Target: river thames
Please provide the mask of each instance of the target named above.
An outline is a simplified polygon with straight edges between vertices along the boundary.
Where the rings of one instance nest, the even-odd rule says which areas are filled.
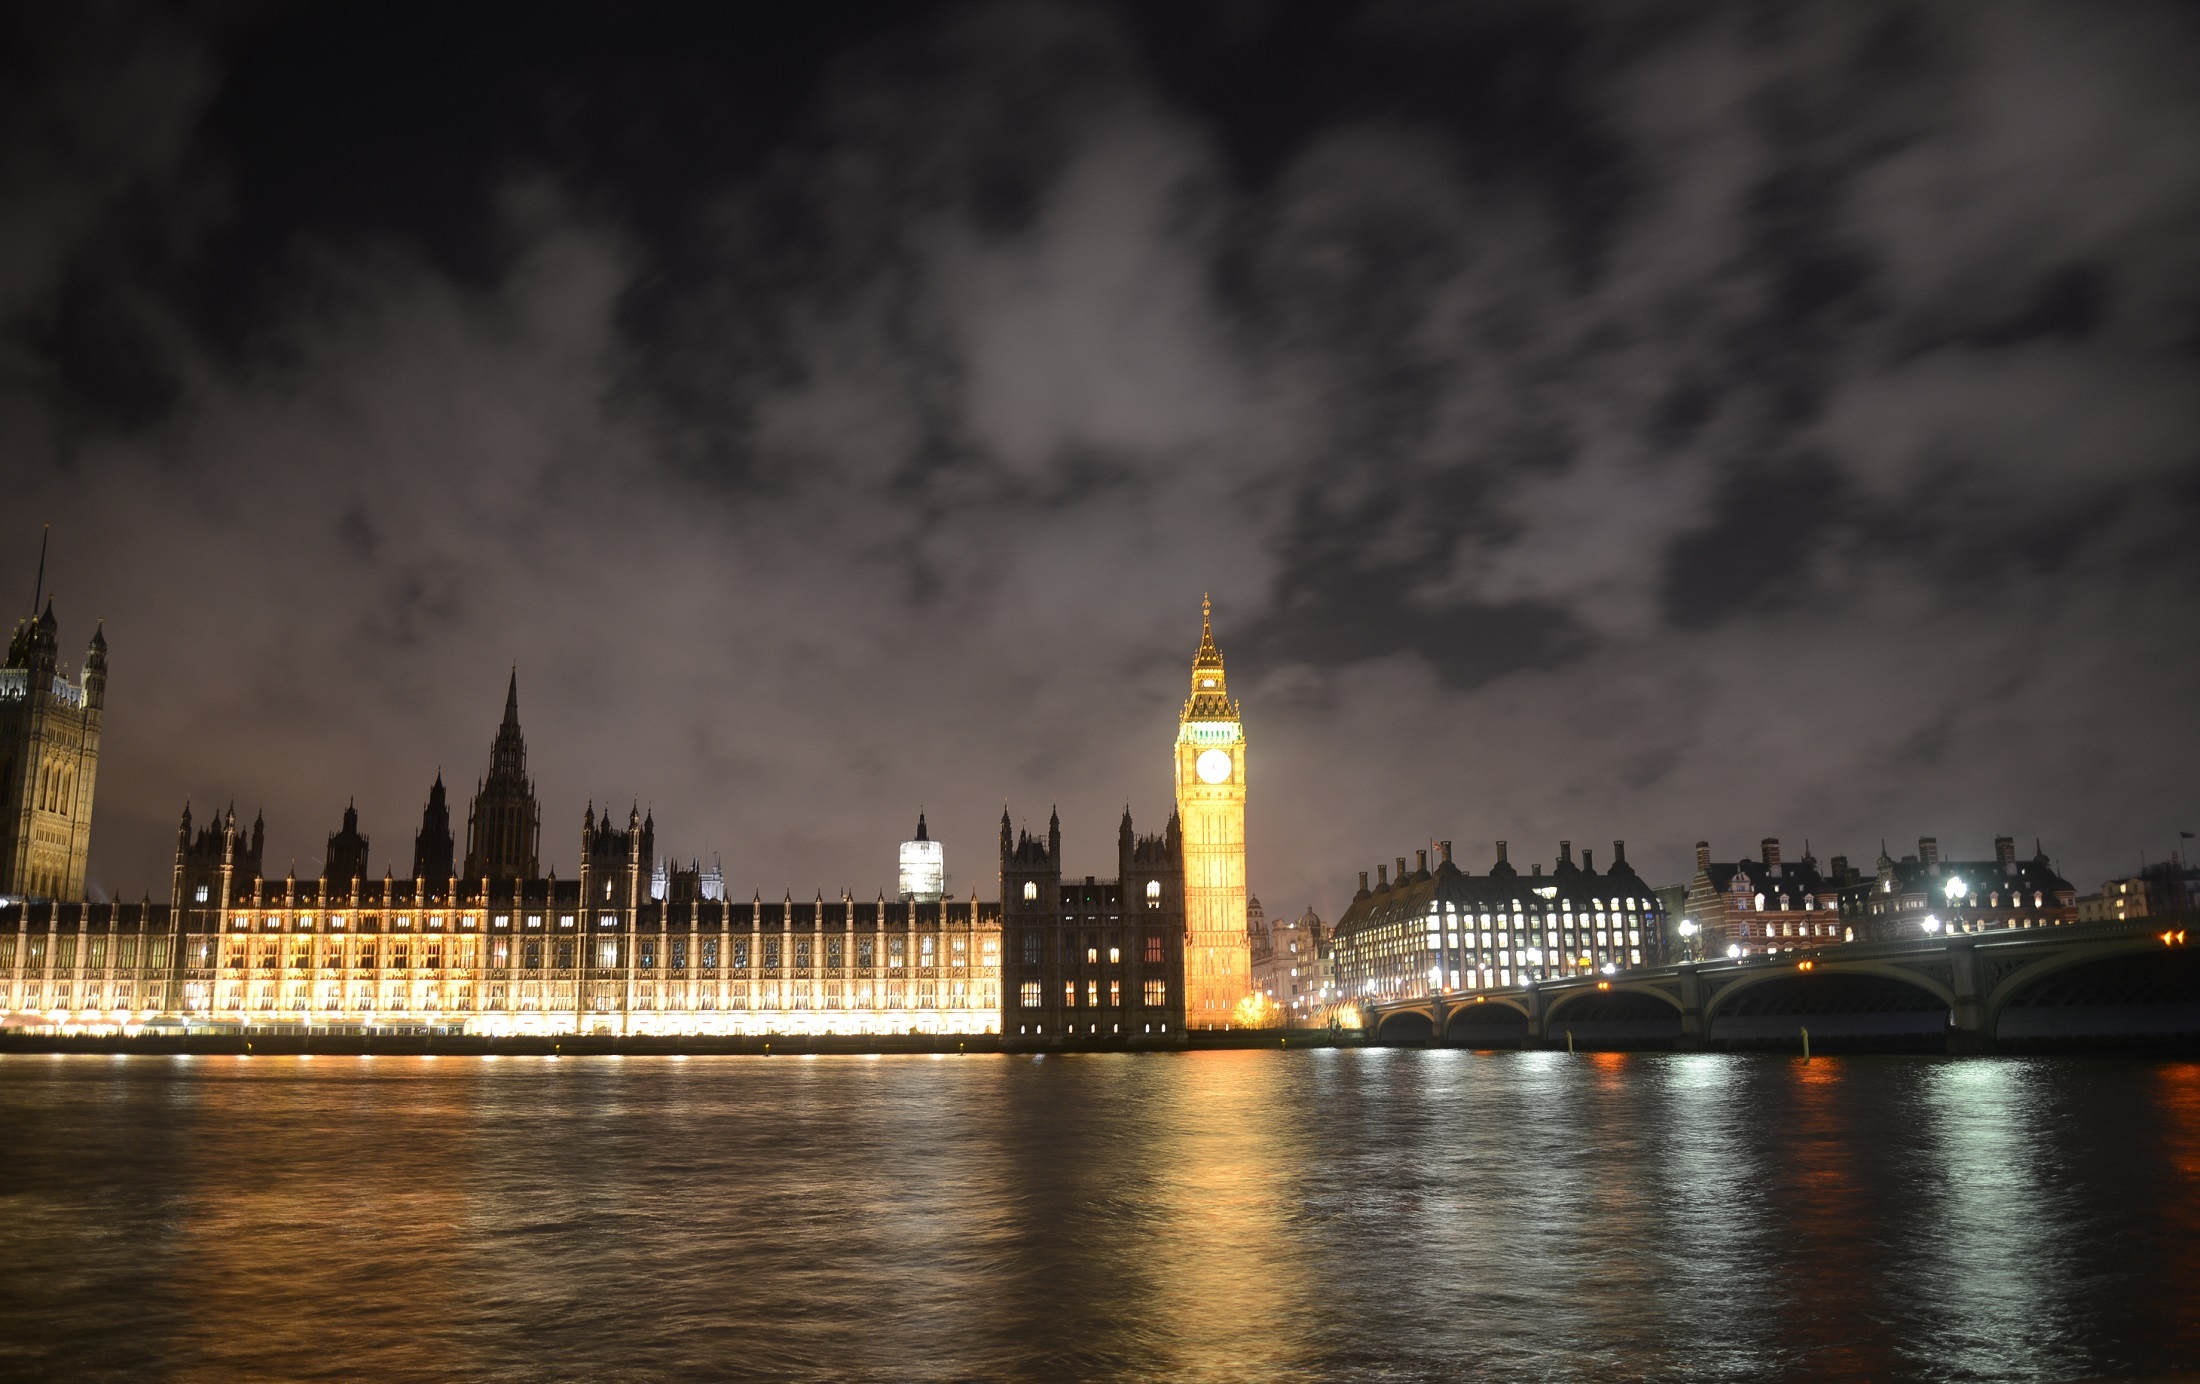
[[[0,1227],[1,1376],[18,1379],[327,1380],[809,1378],[879,1379],[2044,1380],[2159,1376],[2200,1364],[2200,1063],[2099,1058],[1960,1059],[1345,1050],[1089,1056],[564,1058],[12,1056],[0,1059],[7,1171]]]

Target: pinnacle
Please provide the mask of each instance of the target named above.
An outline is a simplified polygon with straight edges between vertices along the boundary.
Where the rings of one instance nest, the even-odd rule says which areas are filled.
[[[1200,644],[1193,665],[1195,670],[1206,669],[1220,670],[1223,666],[1223,660],[1212,634],[1211,621],[1211,601],[1203,595],[1202,608],[1202,632]]]

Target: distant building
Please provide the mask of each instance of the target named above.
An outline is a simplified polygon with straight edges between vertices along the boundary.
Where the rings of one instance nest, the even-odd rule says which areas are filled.
[[[1993,860],[1942,860],[1936,837],[1920,837],[1918,853],[1895,861],[1882,850],[1875,874],[1862,894],[1862,918],[1870,930],[1858,929],[1859,939],[1894,940],[1962,932],[2058,925],[2079,921],[2075,887],[2055,873],[2043,850],[2027,860],[2018,859],[2012,837],[1996,837]]]
[[[2079,921],[2122,921],[2128,919],[2188,915],[2200,911],[2200,869],[2187,864],[2181,854],[2173,853],[2169,861],[2144,867],[2138,875],[2105,882],[2100,893],[2083,896],[2077,902]]]
[[[999,1029],[1004,1041],[1029,1045],[1061,1040],[1180,1043],[1186,1028],[1184,847],[1180,819],[1173,813],[1162,835],[1137,836],[1127,808],[1118,827],[1118,874],[1112,879],[1063,880],[1060,822],[1052,815],[1045,840],[1012,831],[1006,811],[1001,819],[999,933],[1002,944]]]
[[[107,671],[107,648],[102,626],[94,630],[81,675],[72,683],[57,660],[57,623],[49,599],[42,613],[16,624],[0,674],[0,897],[77,901],[83,897]]]
[[[1849,925],[1841,916],[1839,896],[1842,879],[1849,875],[1846,857],[1834,857],[1830,872],[1821,872],[1807,845],[1799,861],[1784,861],[1778,838],[1763,838],[1758,861],[1712,862],[1708,842],[1696,843],[1696,871],[1686,893],[1682,954],[1700,958],[1751,956],[1832,944],[1847,939]]]
[[[1327,976],[1322,959],[1325,925],[1310,906],[1299,918],[1268,923],[1255,900],[1248,903],[1252,985],[1280,1013],[1286,1026],[1315,1026],[1322,1023],[1322,989]]]
[[[1338,919],[1331,945],[1333,981],[1347,1003],[1508,986],[1530,980],[1660,964],[1664,926],[1658,898],[1625,861],[1623,842],[1615,841],[1611,871],[1599,875],[1587,850],[1576,865],[1569,842],[1561,842],[1555,871],[1545,876],[1539,863],[1524,877],[1508,863],[1506,842],[1497,842],[1497,859],[1487,876],[1467,875],[1452,862],[1450,842],[1439,843],[1440,863],[1432,872],[1422,850],[1412,871],[1399,856],[1395,881],[1379,866],[1372,890],[1364,873],[1352,903]]]

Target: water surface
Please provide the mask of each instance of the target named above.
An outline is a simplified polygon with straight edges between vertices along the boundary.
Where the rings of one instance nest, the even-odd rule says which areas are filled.
[[[1357,1050],[1048,1057],[344,1058],[0,1057],[0,1376],[31,1379],[318,1380],[813,1378],[904,1379],[2069,1379],[2157,1374],[2200,1363],[2200,1063],[2094,1059],[1819,1058]]]

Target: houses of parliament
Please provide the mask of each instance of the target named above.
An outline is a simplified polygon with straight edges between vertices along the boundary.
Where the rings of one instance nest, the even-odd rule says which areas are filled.
[[[103,632],[95,633],[78,682],[61,675],[51,605],[17,627],[0,681],[0,799],[7,813],[0,889],[0,1021],[74,1031],[244,1030],[501,1034],[996,1034],[1003,1044],[1179,1044],[1189,1027],[1226,1027],[1249,990],[1244,851],[1245,736],[1206,617],[1175,744],[1176,807],[1161,832],[1138,833],[1127,807],[1118,827],[1118,872],[1112,879],[1066,876],[1058,818],[1041,838],[1000,819],[998,898],[954,898],[941,891],[940,848],[922,824],[904,848],[897,896],[729,899],[722,868],[659,859],[653,815],[583,810],[575,875],[543,868],[542,815],[521,727],[516,668],[461,832],[440,773],[427,792],[406,878],[369,876],[369,841],[347,807],[315,880],[264,872],[265,821],[181,812],[166,903],[83,902],[85,863],[108,657]]]

